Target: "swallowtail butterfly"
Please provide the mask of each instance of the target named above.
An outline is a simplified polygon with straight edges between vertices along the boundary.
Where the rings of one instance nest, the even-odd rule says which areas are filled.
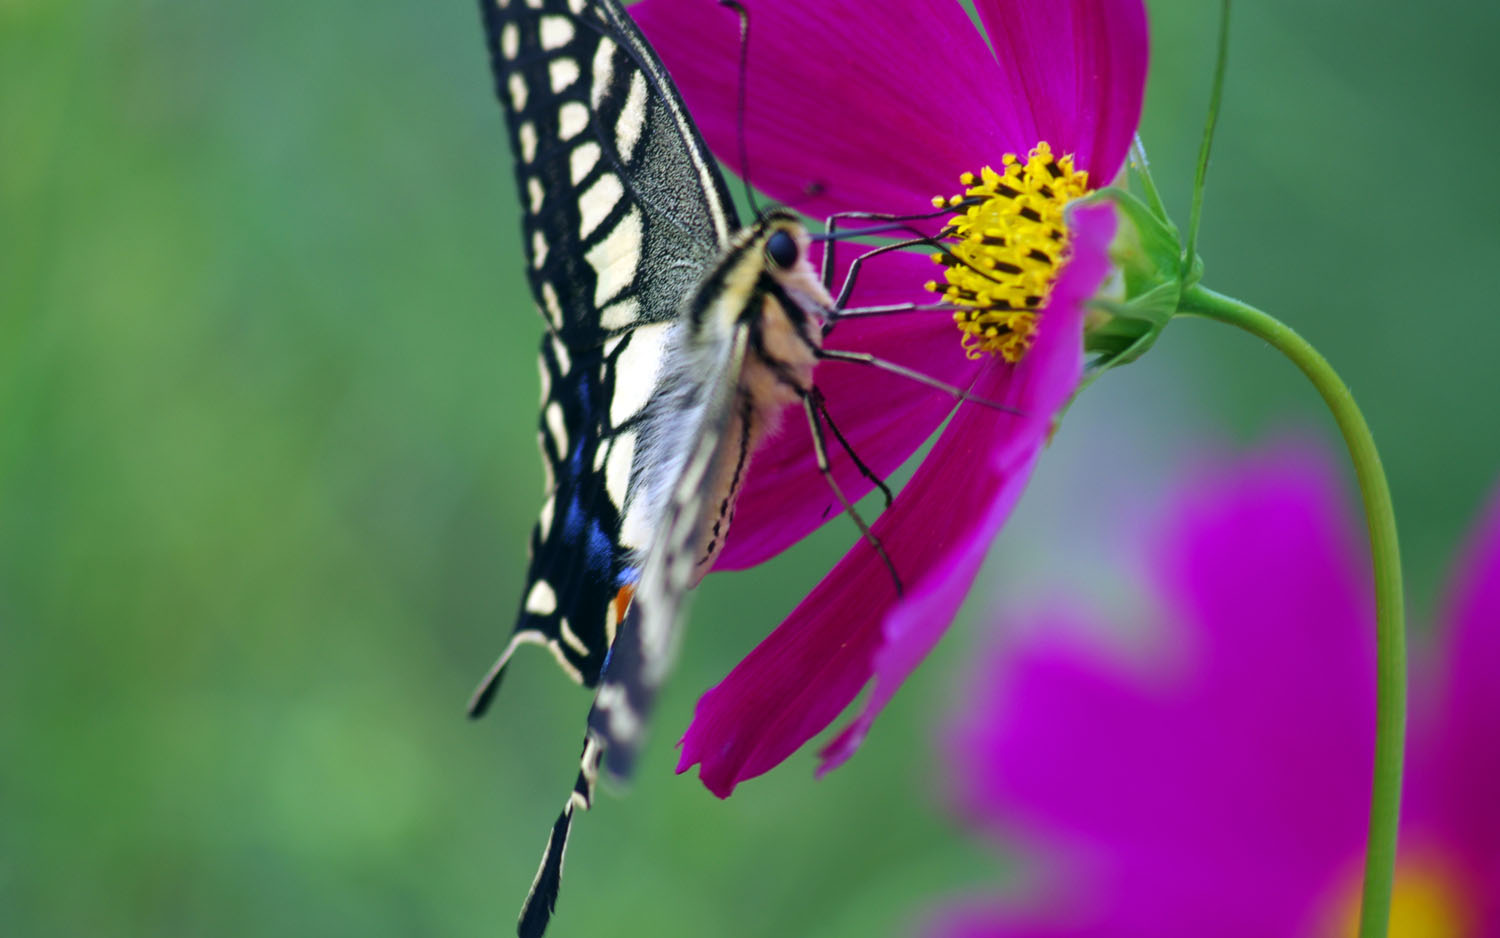
[[[524,643],[544,645],[571,679],[596,690],[576,783],[553,830],[518,924],[520,936],[540,936],[554,907],[572,814],[591,804],[599,767],[624,776],[642,740],[644,721],[671,659],[685,594],[709,570],[724,540],[752,450],[787,405],[801,400],[816,430],[819,401],[811,380],[831,299],[807,261],[808,234],[790,214],[774,210],[741,228],[721,175],[659,60],[617,0],[480,0],[498,95],[505,107],[520,193],[528,276],[546,328],[540,358],[543,399],[539,440],[549,475],[547,498],[532,534],[528,581],[514,634],[470,704],[474,716],[486,708],[515,649]]]

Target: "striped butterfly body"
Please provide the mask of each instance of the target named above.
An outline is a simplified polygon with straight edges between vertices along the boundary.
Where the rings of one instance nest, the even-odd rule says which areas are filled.
[[[788,404],[810,401],[825,315],[833,303],[806,260],[808,236],[792,215],[774,211],[741,229],[722,179],[660,62],[616,0],[481,0],[498,95],[506,109],[521,199],[530,284],[546,327],[541,352],[543,400],[539,440],[549,474],[547,498],[532,536],[528,582],[513,636],[470,704],[474,716],[486,708],[514,651],[522,644],[543,644],[572,679],[596,690],[575,787],[556,822],[517,929],[523,937],[542,934],[555,902],[572,815],[590,805],[600,763],[614,775],[627,775],[679,633],[685,595],[706,573],[723,544],[751,453]]]

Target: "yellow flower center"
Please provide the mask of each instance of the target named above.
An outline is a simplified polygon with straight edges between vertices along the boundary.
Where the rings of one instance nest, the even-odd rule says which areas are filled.
[[[1014,153],[1003,156],[1001,173],[983,166],[978,179],[967,171],[959,178],[966,191],[950,197],[934,196],[934,207],[964,208],[962,213],[951,218],[940,234],[953,245],[932,258],[946,267],[943,282],[929,281],[925,287],[960,309],[953,314],[968,358],[977,359],[984,353],[998,354],[1011,364],[1020,360],[1032,343],[1037,327],[1038,314],[1068,254],[1069,236],[1062,214],[1067,203],[1089,192],[1087,173],[1075,170],[1071,154],[1056,159],[1048,143],[1039,142],[1023,164]]]
[[[1432,862],[1426,862],[1401,861],[1398,865],[1392,891],[1389,928],[1389,938],[1468,938],[1478,934],[1477,922],[1465,891],[1447,866]],[[1360,880],[1351,876],[1336,926],[1331,929],[1332,935],[1355,937],[1358,933]]]

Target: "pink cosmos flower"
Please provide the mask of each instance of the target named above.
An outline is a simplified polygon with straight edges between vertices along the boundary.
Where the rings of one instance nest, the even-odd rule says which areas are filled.
[[[876,685],[862,713],[823,752],[822,772],[839,764],[857,748],[872,720],[948,626],[1081,374],[1083,307],[1106,275],[1115,219],[1110,207],[1066,208],[1064,193],[1106,185],[1118,174],[1139,119],[1147,57],[1146,18],[1140,0],[980,0],[976,5],[994,52],[956,0],[917,0],[894,7],[844,0],[804,3],[746,0],[752,31],[744,124],[751,176],[759,189],[816,219],[844,210],[920,213],[962,185],[981,206],[971,231],[976,267],[994,260],[980,243],[990,223],[1018,223],[1012,246],[1051,236],[1040,267],[1026,255],[1002,290],[1016,305],[975,294],[964,266],[949,266],[942,289],[968,307],[969,332],[960,332],[950,311],[845,320],[829,335],[828,346],[872,353],[1014,408],[1016,415],[965,403],[882,371],[826,361],[815,375],[841,432],[875,474],[889,475],[953,413],[953,418],[908,485],[873,526],[907,588],[901,597],[873,548],[860,541],[775,631],[702,700],[683,741],[679,772],[699,763],[703,784],[723,798],[738,782],[771,769],[834,720],[873,677]],[[736,164],[739,25],[735,15],[697,0],[645,0],[630,9],[671,71],[711,148]],[[840,513],[816,466],[806,420],[793,419],[755,456],[718,569],[740,569],[770,558]],[[864,267],[851,306],[933,301],[924,286],[938,270],[925,255],[894,253]],[[844,492],[857,499],[873,487],[835,445],[832,468]],[[979,174],[982,167],[1008,168],[1009,176]]]
[[[943,913],[928,933],[945,938],[1100,936],[1295,938],[1355,934],[1374,727],[1374,616],[1357,531],[1320,461],[1283,450],[1199,484],[1180,497],[1148,557],[1157,601],[1146,664],[1129,665],[1081,637],[1087,618],[1059,611],[1027,625],[1020,646],[985,659],[946,743],[956,804],[982,828],[1045,847],[1032,901],[977,902]],[[1443,627],[1446,655],[1435,679],[1417,683],[1391,934],[1431,938],[1500,937],[1500,589],[1500,503],[1497,499],[1463,563]]]

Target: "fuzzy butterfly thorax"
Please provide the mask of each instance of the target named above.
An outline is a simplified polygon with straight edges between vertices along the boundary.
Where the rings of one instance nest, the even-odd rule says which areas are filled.
[[[737,497],[759,442],[777,430],[785,410],[811,392],[826,311],[833,304],[807,259],[809,239],[803,227],[787,214],[775,213],[740,233],[706,282],[689,297],[664,349],[661,391],[644,412],[638,446],[644,447],[641,478],[633,477],[621,531],[621,542],[631,547],[639,563],[670,495],[670,482],[681,474],[676,463],[693,449],[690,435],[701,430],[708,386],[703,376],[724,373],[723,352],[733,347],[736,333],[743,330],[745,345],[734,396],[714,459],[715,472],[703,491],[707,507],[696,542],[694,585],[708,572],[727,535]],[[795,250],[795,260],[783,268],[766,248],[772,239]]]

